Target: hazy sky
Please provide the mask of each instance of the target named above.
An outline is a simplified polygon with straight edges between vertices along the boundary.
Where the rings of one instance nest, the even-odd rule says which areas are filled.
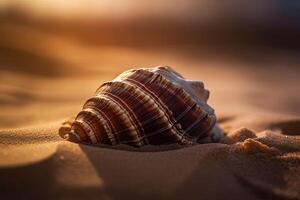
[[[153,0],[149,1],[135,0],[75,0],[71,1],[55,0],[45,0],[41,1],[37,0],[0,0],[0,7],[5,8],[11,6],[18,6],[29,10],[38,15],[47,15],[71,17],[81,16],[92,17],[131,17],[136,15],[151,16],[162,15],[166,16],[183,15],[188,17],[197,13],[205,16],[209,9],[209,5],[204,1],[173,0],[169,1]]]
[[[81,18],[123,19],[140,18],[146,17],[147,18],[186,20],[191,21],[191,20],[207,22],[208,21],[218,21],[225,18],[236,19],[243,21],[252,21],[256,23],[271,23],[276,24],[277,22],[300,23],[300,1],[288,0],[237,0],[228,0],[224,1],[216,0],[150,0],[152,1],[137,0],[55,0],[0,0],[0,9],[4,10],[11,7],[17,7],[29,12],[39,17],[45,16],[49,17],[60,17],[73,19],[78,17]]]
[[[259,17],[271,12],[273,8],[265,1],[252,0],[250,4],[249,1],[241,1],[233,0],[227,1],[205,0],[153,0],[149,1],[137,0],[75,0],[71,1],[63,0],[13,0],[0,0],[0,7],[4,9],[11,6],[17,6],[29,11],[37,15],[45,15],[74,18],[78,16],[82,17],[123,18],[129,18],[138,16],[151,17],[182,18],[206,20],[209,18],[216,18],[226,15],[238,15],[239,13],[247,17]]]

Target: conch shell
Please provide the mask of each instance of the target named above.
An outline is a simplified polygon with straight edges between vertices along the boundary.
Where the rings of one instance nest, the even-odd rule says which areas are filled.
[[[220,139],[222,133],[216,124],[216,117],[212,108],[206,104],[209,94],[202,82],[185,80],[182,76],[169,67],[156,67],[154,68],[143,68],[126,71],[113,80],[102,84],[97,90],[94,96],[88,99],[72,124],[70,129],[69,136],[83,143],[116,145],[119,144],[126,144],[138,147],[144,145],[185,144],[216,142]]]

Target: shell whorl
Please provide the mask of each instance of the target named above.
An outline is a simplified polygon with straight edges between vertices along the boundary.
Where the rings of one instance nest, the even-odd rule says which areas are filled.
[[[161,74],[145,69],[139,69],[137,70],[130,70],[125,72],[112,81],[102,84],[97,90],[94,96],[87,100],[82,109],[77,116],[71,127],[71,134],[75,135],[80,141],[95,144],[107,144],[111,145],[122,144],[127,144],[135,146],[141,146],[149,144],[158,145],[175,143],[182,144],[191,144],[207,140],[211,135],[210,131],[216,123],[216,117],[212,109],[204,101],[202,106],[198,104],[184,89],[173,83]],[[204,109],[205,105],[210,109]]]

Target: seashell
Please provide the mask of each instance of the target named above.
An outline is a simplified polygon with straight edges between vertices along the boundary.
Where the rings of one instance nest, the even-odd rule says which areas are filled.
[[[215,142],[219,140],[222,134],[216,123],[216,117],[212,108],[206,104],[209,94],[202,82],[185,80],[182,76],[169,67],[156,67],[154,68],[143,68],[126,71],[111,81],[103,83],[97,90],[94,96],[88,99],[72,124],[69,136],[75,138],[81,142],[93,144],[106,144],[110,145],[125,144],[134,146],[174,144],[189,144]]]

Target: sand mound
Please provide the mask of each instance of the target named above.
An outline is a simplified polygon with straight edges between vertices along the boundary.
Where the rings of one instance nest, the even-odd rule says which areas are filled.
[[[225,196],[229,198],[238,199],[242,197],[246,199],[282,198],[293,199],[300,198],[299,188],[300,184],[299,178],[300,170],[300,136],[285,135],[274,131],[267,131],[256,133],[245,128],[241,128],[228,133],[227,143],[231,138],[230,144],[201,144],[183,148],[171,147],[145,147],[137,150],[133,147],[123,146],[123,149],[114,149],[103,146],[92,146],[65,141],[57,134],[61,122],[56,122],[51,125],[2,131],[1,136],[1,154],[0,183],[2,188],[1,197],[7,199],[24,197],[28,198],[61,199],[80,199],[88,197],[90,199],[137,199],[141,198],[148,199],[158,198],[173,199],[180,199],[184,198],[193,199],[221,199]]]

